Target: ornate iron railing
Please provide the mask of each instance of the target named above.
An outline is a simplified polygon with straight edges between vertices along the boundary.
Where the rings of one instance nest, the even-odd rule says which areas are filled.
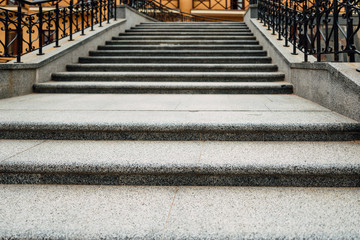
[[[19,64],[23,54],[38,50],[39,55],[43,55],[43,47],[55,42],[55,47],[59,47],[59,40],[68,36],[70,41],[73,40],[73,33],[80,32],[84,36],[84,29],[89,28],[93,31],[96,24],[102,25],[104,21],[109,22],[112,17],[116,20],[116,2],[113,0],[81,0],[75,4],[70,0],[69,6],[63,7],[59,7],[59,2],[54,2],[52,10],[43,11],[42,3],[48,3],[56,0],[38,0],[34,1],[20,0],[16,11],[9,10],[5,8],[0,8],[0,57],[16,57]],[[191,21],[229,21],[222,19],[200,16],[182,12],[165,6],[158,2],[153,0],[120,0],[121,3],[126,4],[147,15],[160,21],[182,21],[186,22]],[[32,14],[26,14],[22,12],[22,4],[39,5],[39,12]]]
[[[355,62],[356,55],[360,54],[359,47],[356,47],[355,40],[359,41],[360,17],[360,0],[316,0],[312,1],[306,0],[258,0],[258,14],[260,21],[272,31],[274,35],[277,34],[279,40],[285,39],[285,46],[289,46],[289,42],[293,45],[292,53],[297,55],[297,49],[304,53],[304,62],[308,61],[308,56],[312,55],[316,57],[318,62],[326,60],[335,61],[340,61],[340,54],[348,56],[348,61]],[[333,58],[328,58],[330,54]]]
[[[172,22],[196,22],[213,21],[217,22],[222,21],[232,21],[230,20],[222,19],[218,18],[208,17],[192,14],[187,13],[182,11],[170,8],[154,0],[121,0],[121,4],[126,4],[147,15],[159,21]]]
[[[245,10],[245,0],[192,0],[192,5],[193,9],[206,9],[235,10]]]
[[[17,62],[21,62],[21,55],[39,49],[39,55],[43,54],[43,47],[55,42],[55,47],[59,47],[59,40],[68,36],[70,41],[73,40],[73,33],[80,32],[84,36],[84,29],[89,28],[93,30],[95,24],[103,25],[104,20],[108,22],[112,18],[116,19],[115,2],[112,0],[98,0],[88,1],[82,0],[75,4],[70,0],[69,6],[63,7],[59,7],[59,2],[55,2],[53,10],[43,11],[42,3],[47,3],[55,0],[28,1],[20,0],[18,6],[17,11],[12,11],[5,8],[0,8],[0,29],[1,33],[0,44],[0,57],[17,57]],[[23,13],[21,4],[39,5],[39,12],[32,14],[27,14]]]

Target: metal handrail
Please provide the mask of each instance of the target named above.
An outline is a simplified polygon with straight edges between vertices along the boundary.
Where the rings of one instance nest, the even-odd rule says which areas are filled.
[[[326,56],[333,55],[332,61],[340,61],[340,54],[346,54],[351,62],[355,62],[356,56],[360,54],[360,46],[356,47],[354,39],[360,28],[360,0],[316,0],[313,2],[306,0],[259,0],[258,5],[258,16],[263,25],[268,27],[268,30],[272,30],[273,35],[278,35],[278,41],[284,38],[286,48],[291,43],[293,47],[292,54],[296,55],[298,50],[304,53],[304,61],[308,62],[308,56],[313,55],[316,57],[318,62],[323,61],[322,56]]]

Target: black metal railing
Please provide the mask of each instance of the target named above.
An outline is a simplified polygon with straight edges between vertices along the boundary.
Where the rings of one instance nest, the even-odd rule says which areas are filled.
[[[232,21],[228,20],[219,18],[207,17],[188,13],[175,9],[170,8],[166,6],[155,0],[120,0],[122,4],[126,4],[142,13],[143,13],[159,21],[170,22],[206,22]]]
[[[75,4],[70,0],[69,6],[59,7],[59,2],[55,2],[54,6],[51,10],[43,11],[42,4],[54,1],[55,0],[28,1],[19,0],[17,11],[12,11],[5,8],[0,8],[0,30],[1,34],[0,43],[0,57],[16,57],[19,64],[21,61],[21,55],[39,49],[39,55],[43,55],[43,47],[55,42],[55,47],[59,47],[59,40],[68,36],[70,41],[73,40],[73,33],[80,32],[84,36],[84,29],[89,28],[93,29],[96,24],[102,25],[104,21],[108,22],[113,17],[116,21],[115,1],[111,0],[93,0],[91,1],[81,0]],[[22,12],[22,4],[35,5],[39,5],[39,12],[32,14],[26,14]]]
[[[316,0],[312,1],[308,0],[258,0],[258,16],[261,22],[271,30],[274,35],[278,35],[279,41],[284,38],[286,48],[292,43],[292,53],[297,55],[297,51],[303,52],[304,56],[304,61],[307,62],[309,54],[315,56],[318,62],[323,61],[347,61],[354,62],[358,58],[360,53],[359,49],[360,9],[360,0]]]

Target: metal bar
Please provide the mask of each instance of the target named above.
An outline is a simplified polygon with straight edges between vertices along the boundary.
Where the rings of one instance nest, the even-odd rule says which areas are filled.
[[[293,50],[292,54],[295,55],[297,55],[296,48],[296,34],[297,28],[296,15],[297,7],[295,3],[294,2],[293,17],[293,25],[292,34],[293,46]]]
[[[355,62],[355,54],[353,50],[354,48],[354,43],[353,24],[353,20],[352,16],[351,3],[348,1],[350,0],[343,0],[346,1],[346,8],[347,26],[347,37],[346,35],[347,43],[347,50],[349,50],[348,55],[350,59],[350,62]]]
[[[289,22],[288,13],[289,15],[288,8],[288,0],[286,0],[285,9],[285,45],[284,45],[285,47],[289,47],[288,42],[288,33],[289,35],[288,28],[288,20]]]
[[[69,37],[69,41],[73,41],[73,35],[72,37],[73,33],[73,0],[70,0],[70,4],[69,9],[70,12],[69,17],[69,32],[70,30]]]
[[[60,47],[59,42],[59,5],[57,1],[56,5],[55,18],[56,18],[55,23],[55,43],[56,41],[55,47]]]
[[[5,11],[5,27],[4,25],[5,29],[5,45],[4,52],[5,56],[9,56],[9,36],[10,38],[9,33],[9,16],[8,11]]]
[[[94,0],[91,0],[91,31],[94,31]]]
[[[281,35],[282,33],[281,22],[282,15],[281,8],[282,10],[281,5],[281,0],[278,0],[278,17],[279,15],[278,20],[278,39],[276,40],[282,40]]]
[[[307,9],[307,0],[304,1],[303,9],[303,13],[304,29],[303,43],[304,47],[304,61],[307,62],[308,60],[308,39],[307,34],[308,26]]]
[[[111,0],[107,0],[107,22],[109,25],[110,21],[110,14],[111,4]]]
[[[116,1],[118,0],[114,0],[114,18],[115,22],[117,19],[117,6]]]
[[[338,4],[337,0],[334,0],[334,4],[333,19],[334,38],[334,61],[337,62],[339,61],[339,39],[338,30],[339,32],[338,25],[338,15],[339,13]],[[328,24],[326,21],[326,35],[328,38]]]
[[[102,12],[102,0],[99,0],[99,26],[102,27],[102,19],[103,21]]]
[[[17,63],[21,63],[22,45],[23,40],[22,33],[22,26],[21,28],[22,18],[21,5],[20,1],[18,2],[17,17],[18,17],[17,22]]]
[[[81,35],[85,35],[84,32],[84,28],[85,28],[84,24],[85,24],[84,7],[84,0],[81,0]]]
[[[316,37],[315,35],[316,41],[316,49],[317,61],[320,62],[321,62],[321,37],[320,32],[321,24],[320,7],[320,0],[316,0]]]
[[[38,14],[39,20],[39,53],[36,55],[43,55],[42,49],[43,45],[43,13],[42,6],[40,3],[39,8],[39,16]]]

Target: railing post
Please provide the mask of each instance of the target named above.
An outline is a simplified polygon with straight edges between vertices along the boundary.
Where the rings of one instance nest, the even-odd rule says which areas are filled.
[[[73,0],[70,0],[70,4],[69,9],[70,12],[69,17],[70,18],[69,21],[70,26],[69,27],[69,32],[70,30],[69,37],[69,41],[73,41],[73,35],[72,37],[73,31]]]
[[[281,4],[281,0],[278,0],[278,17],[279,15],[278,20],[278,39],[276,40],[282,40],[281,35],[281,29],[282,31],[281,25],[282,11],[281,11],[282,9]]]
[[[93,29],[94,25],[94,0],[91,0],[91,31],[94,31],[94,27]]]
[[[276,14],[277,16],[276,11],[276,9],[275,0],[271,0],[272,4],[272,35],[276,35],[275,32],[275,26],[276,28],[275,24],[276,20]]]
[[[346,18],[347,26],[346,39],[347,47],[346,45],[347,50],[351,50],[348,53],[349,59],[350,57],[350,62],[355,62],[355,54],[353,50],[354,48],[354,43],[353,24],[352,13],[351,6],[351,2],[350,4],[349,0],[343,0],[347,3],[345,4],[346,8]]]
[[[284,47],[289,47],[288,42],[288,33],[289,35],[288,28],[288,20],[289,22],[288,13],[289,15],[288,8],[288,0],[286,0],[285,7],[285,43]]]
[[[113,12],[114,16],[114,19],[116,22],[117,18],[117,8],[116,10],[117,6],[117,5],[116,1],[118,0],[114,0],[114,14]]]
[[[22,45],[23,40],[22,31],[22,26],[21,28],[22,20],[21,3],[22,2],[18,1],[17,18],[18,16],[17,23],[17,63],[21,63]]]
[[[304,61],[307,62],[308,60],[308,40],[307,36],[308,28],[307,8],[307,0],[304,1],[303,10],[304,32],[303,42],[304,48]]]
[[[334,5],[333,20],[334,38],[334,61],[337,62],[339,61],[339,37],[338,30],[339,32],[338,25],[338,16],[339,12],[338,5],[338,0],[334,0]],[[326,23],[326,28],[328,24],[329,23]],[[327,37],[327,34],[326,35]]]
[[[8,11],[5,11],[5,27],[4,25],[5,29],[5,43],[4,52],[5,56],[8,56],[9,55],[9,51],[8,47],[9,43],[9,18]]]
[[[84,9],[84,6],[85,8],[84,3],[85,5],[84,0],[81,0],[81,19],[82,17],[81,22],[81,35],[85,35],[84,32],[85,24],[84,26],[85,22]]]
[[[109,25],[110,21],[110,12],[111,4],[111,0],[107,0],[107,22]]]
[[[36,55],[43,55],[42,49],[43,45],[43,16],[42,6],[43,5],[39,4],[39,12],[38,16],[39,20],[39,53]]]
[[[297,21],[296,23],[297,8],[296,3],[294,3],[293,16],[293,28],[292,32],[293,46],[293,50],[292,54],[295,55],[297,55],[296,48],[296,41]]]
[[[321,24],[320,7],[320,0],[316,0],[316,19],[316,49],[317,61],[320,62],[321,62],[321,37],[320,30]],[[335,9],[334,9],[335,11],[337,10]],[[335,16],[334,17],[335,19]]]
[[[55,21],[55,43],[56,41],[55,47],[60,47],[59,42],[59,6],[58,2],[56,2]]]
[[[99,0],[99,26],[102,27],[102,18],[103,20],[102,13],[102,1],[104,0]]]

